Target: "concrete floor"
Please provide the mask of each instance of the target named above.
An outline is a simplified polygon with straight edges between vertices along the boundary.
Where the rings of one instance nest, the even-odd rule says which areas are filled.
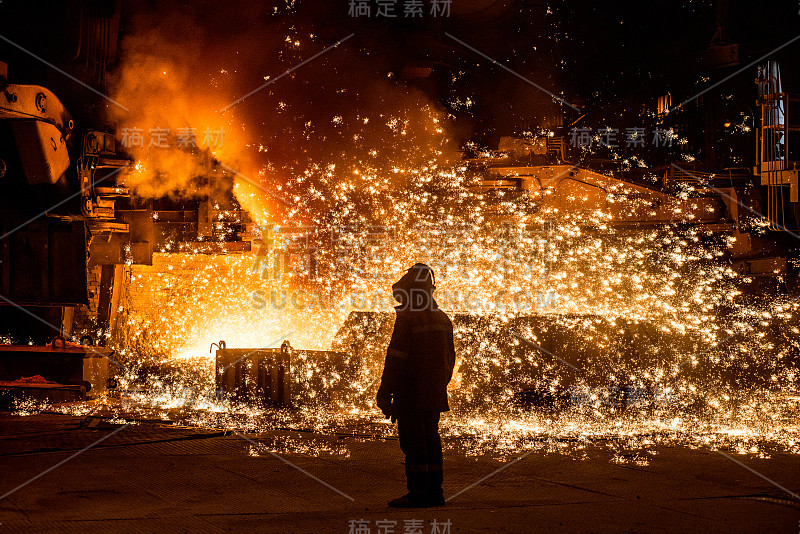
[[[599,532],[800,532],[800,503],[756,474],[713,451],[661,447],[646,467],[611,462],[608,451],[586,450],[588,459],[575,459],[574,455],[533,453],[509,465],[490,458],[462,457],[449,450],[445,456],[445,496],[453,495],[506,464],[504,469],[450,500],[447,507],[411,510],[391,510],[385,503],[404,492],[402,457],[396,441],[285,431],[246,435],[254,441],[272,442],[280,438],[350,450],[350,455],[279,454],[305,473],[265,451],[253,456],[253,445],[235,433],[146,422],[122,427],[102,419],[47,413],[23,417],[5,412],[0,415],[0,496],[41,473],[46,473],[0,500],[0,532],[166,532],[395,533],[441,533],[449,531],[432,523],[450,523],[449,532],[527,532],[550,531]],[[778,454],[767,460],[736,455],[736,459],[791,491],[800,493],[800,457]],[[104,437],[103,441],[72,458],[79,451]],[[360,531],[350,521],[365,520]]]

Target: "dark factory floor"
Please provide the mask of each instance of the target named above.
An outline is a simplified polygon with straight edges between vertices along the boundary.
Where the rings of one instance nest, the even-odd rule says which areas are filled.
[[[780,453],[764,459],[679,447],[660,447],[646,466],[613,463],[606,449],[587,449],[580,460],[571,455],[535,453],[518,455],[505,462],[490,458],[463,457],[451,450],[445,453],[446,475],[445,496],[452,496],[446,507],[403,510],[390,509],[385,502],[401,493],[404,481],[401,453],[396,440],[282,431],[242,434],[236,432],[179,426],[155,420],[119,425],[112,419],[44,412],[25,416],[4,412],[0,416],[0,532],[195,532],[398,533],[582,531],[586,532],[797,532],[800,524],[800,503],[766,478],[794,493],[800,491],[800,457]],[[271,453],[257,448],[257,444],[275,442],[276,438],[294,443],[294,452]],[[319,449],[349,451],[339,456],[313,453]]]

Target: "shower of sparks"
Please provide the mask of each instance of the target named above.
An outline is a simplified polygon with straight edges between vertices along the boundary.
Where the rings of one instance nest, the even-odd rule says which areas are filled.
[[[251,253],[204,255],[171,243],[153,257],[153,265],[128,265],[113,345],[120,363],[118,394],[91,402],[47,407],[26,403],[17,408],[22,415],[48,409],[79,415],[98,414],[115,422],[160,419],[178,424],[264,433],[304,431],[362,439],[385,438],[395,432],[373,404],[393,321],[391,285],[412,263],[426,262],[436,271],[438,302],[454,321],[458,359],[450,391],[452,410],[441,419],[445,447],[468,454],[513,457],[526,450],[569,453],[581,459],[593,445],[607,448],[613,461],[645,464],[658,446],[674,444],[762,455],[800,451],[797,326],[800,300],[786,296],[758,297],[757,280],[735,273],[726,252],[732,238],[705,233],[692,226],[692,215],[676,207],[672,224],[621,229],[605,209],[581,209],[581,198],[574,198],[574,209],[541,208],[538,195],[481,188],[481,168],[452,160],[454,114],[473,110],[481,96],[452,94],[446,111],[388,85],[359,92],[361,77],[348,82],[329,55],[307,66],[325,74],[310,77],[309,87],[325,86],[324,100],[344,108],[321,118],[321,101],[305,102],[305,79],[285,89],[276,83],[259,96],[274,104],[274,113],[257,128],[275,128],[266,139],[258,139],[236,107],[224,116],[215,113],[228,102],[194,81],[190,67],[160,77],[173,54],[150,50],[155,39],[144,39],[135,62],[128,61],[115,93],[136,104],[130,126],[210,129],[226,132],[224,149],[212,154],[228,170],[236,166],[235,197],[257,222]],[[223,339],[229,348],[260,348],[287,334],[293,348],[332,352],[294,352],[291,371],[293,408],[265,407],[216,395],[213,344]],[[189,153],[141,151],[128,185],[139,194],[163,195],[179,188],[192,194],[193,178],[206,172]],[[273,438],[267,450],[346,455],[346,443],[290,437]],[[617,213],[647,211],[648,203],[626,195],[621,184],[607,199]],[[294,55],[319,43],[289,34],[281,46]],[[623,168],[646,168],[644,161],[612,152]],[[689,186],[678,195],[690,211],[696,194]],[[221,68],[213,80],[214,87],[232,77]],[[492,158],[491,152],[467,143],[470,152]],[[272,190],[282,203],[271,203],[260,186]],[[754,218],[753,232],[765,231]]]
[[[767,456],[774,452],[800,452],[797,385],[797,315],[800,302],[792,298],[746,296],[754,280],[736,274],[725,256],[726,238],[710,238],[684,223],[622,232],[602,210],[561,212],[538,210],[536,197],[480,191],[479,176],[463,163],[446,168],[433,161],[419,168],[394,167],[388,174],[363,163],[353,169],[313,166],[279,191],[296,203],[279,225],[265,225],[250,254],[156,253],[152,266],[133,265],[120,310],[124,325],[117,338],[119,356],[131,367],[120,376],[121,399],[110,401],[101,410],[125,420],[154,417],[186,424],[251,432],[306,430],[361,439],[390,436],[394,428],[380,416],[373,402],[393,321],[390,285],[415,261],[428,262],[437,273],[437,299],[455,323],[458,360],[450,391],[453,409],[442,422],[445,446],[465,453],[509,458],[523,450],[570,453],[581,459],[591,445],[605,447],[615,461],[645,465],[658,446],[676,444]],[[314,358],[298,350],[292,362],[293,409],[270,408],[216,397],[211,343],[224,340],[228,347],[259,348],[288,331],[294,348],[336,351]],[[343,445],[284,437],[270,443],[274,450],[346,455]],[[271,232],[274,227],[295,228],[303,221],[302,247]],[[293,250],[301,261],[274,269],[274,259]],[[542,403],[525,407],[526,390]],[[313,250],[315,272],[308,270],[309,250]],[[379,240],[364,228],[380,228]],[[567,367],[547,352],[576,365]]]

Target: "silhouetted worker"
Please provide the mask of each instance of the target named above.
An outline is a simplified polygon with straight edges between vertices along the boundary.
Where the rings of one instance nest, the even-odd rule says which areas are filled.
[[[441,412],[448,411],[447,385],[452,377],[455,355],[452,324],[446,314],[439,309],[432,295],[435,288],[434,272],[425,264],[417,263],[392,287],[394,297],[399,303],[394,329],[388,349],[380,387],[377,396],[377,404],[385,416],[397,421],[400,446],[406,457],[405,466],[409,494],[389,502],[391,507],[420,507],[444,505],[443,491],[442,448],[438,425]]]

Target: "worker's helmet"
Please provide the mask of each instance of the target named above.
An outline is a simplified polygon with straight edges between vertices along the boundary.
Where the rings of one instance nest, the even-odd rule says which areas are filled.
[[[399,281],[392,285],[393,295],[398,302],[404,305],[420,300],[420,295],[429,295],[425,303],[421,302],[422,307],[427,307],[427,302],[430,296],[435,289],[435,276],[431,268],[425,264],[421,263],[415,263],[403,276]],[[418,307],[416,303],[413,307]]]

